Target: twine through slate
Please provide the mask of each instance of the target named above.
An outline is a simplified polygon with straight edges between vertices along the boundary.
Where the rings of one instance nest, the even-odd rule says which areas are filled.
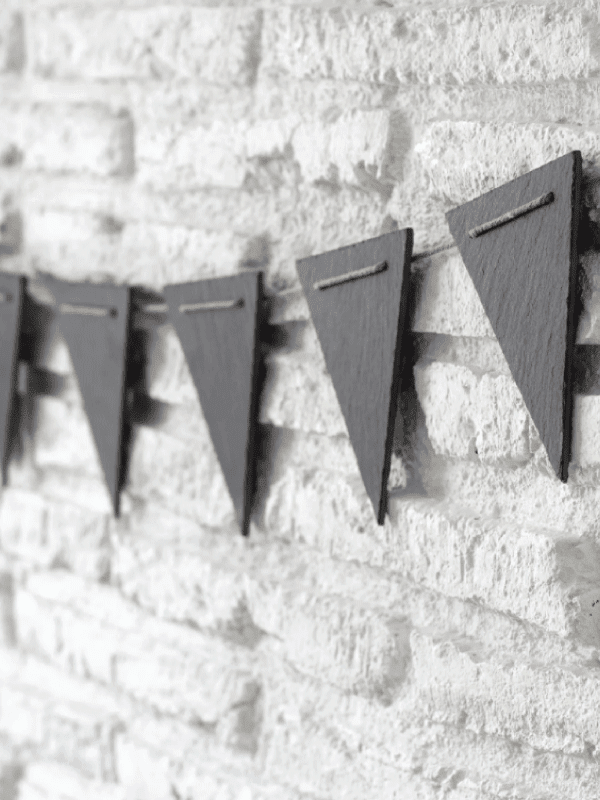
[[[377,274],[386,270],[388,265],[385,260],[374,265],[350,272],[317,281],[313,284],[313,289],[318,290],[322,290],[348,282]]]
[[[468,231],[469,238],[476,238],[492,230],[527,214],[536,209],[554,202],[554,192],[548,192],[494,219],[476,226]]]

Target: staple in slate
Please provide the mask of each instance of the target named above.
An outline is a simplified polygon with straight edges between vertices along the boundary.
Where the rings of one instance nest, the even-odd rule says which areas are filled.
[[[319,290],[324,290],[348,282],[361,279],[375,275],[386,270],[388,267],[386,260],[377,264],[349,272],[330,278],[319,280],[314,283],[313,288]]]

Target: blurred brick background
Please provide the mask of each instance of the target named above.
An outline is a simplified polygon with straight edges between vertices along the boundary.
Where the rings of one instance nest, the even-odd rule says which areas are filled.
[[[326,0],[297,5],[121,0],[2,0],[0,11],[0,268],[35,276],[40,270],[73,280],[116,281],[147,287],[253,269],[265,269],[271,326],[264,342],[266,373],[260,404],[260,477],[250,538],[242,540],[178,340],[164,320],[136,317],[136,340],[144,354],[143,401],[154,413],[135,413],[121,519],[114,520],[68,353],[53,324],[30,359],[31,395],[21,401],[19,438],[0,505],[0,794],[2,800],[483,800],[597,800],[600,782],[600,159],[600,4],[595,0],[478,3],[395,0],[332,7]],[[585,176],[573,457],[567,486],[556,480],[457,251],[415,262],[411,290],[412,352],[399,409],[388,520],[377,528],[297,279],[295,259],[411,225],[417,251],[450,242],[444,211],[573,149],[583,151]]]

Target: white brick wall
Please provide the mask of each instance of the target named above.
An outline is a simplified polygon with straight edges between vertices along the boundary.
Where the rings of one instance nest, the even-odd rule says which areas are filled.
[[[314,0],[296,6],[203,0],[157,4],[148,0],[6,0],[0,10],[0,269],[34,275],[41,270],[72,280],[114,281],[160,291],[164,284],[259,268],[265,270],[270,328],[265,334],[257,493],[249,540],[239,537],[229,496],[178,340],[166,321],[134,315],[134,334],[145,363],[132,428],[121,517],[115,521],[67,349],[53,326],[42,334],[30,364],[35,395],[21,403],[19,437],[0,499],[0,797],[4,800],[197,800],[442,800],[596,800],[600,778],[599,746],[600,548],[599,240],[600,198],[600,9],[597,2],[427,0],[343,6]],[[583,151],[585,179],[573,447],[568,484],[558,482],[457,250],[414,262],[410,290],[411,345],[395,436],[389,516],[377,527],[295,270],[296,259],[403,227],[414,227],[417,251],[451,242],[444,211],[573,149]]]

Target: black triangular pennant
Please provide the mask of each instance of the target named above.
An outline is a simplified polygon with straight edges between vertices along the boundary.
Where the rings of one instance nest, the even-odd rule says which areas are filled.
[[[2,484],[6,485],[7,475],[8,459],[10,451],[10,432],[12,428],[12,416],[14,412],[14,401],[16,390],[21,320],[25,282],[23,277],[15,275],[0,273],[0,452],[2,460]]]
[[[333,382],[366,489],[375,510],[379,524],[383,524],[386,510],[386,490],[391,458],[394,424],[400,382],[401,346],[405,324],[408,281],[412,248],[412,229],[407,229],[386,234],[364,242],[298,261],[297,268],[330,375]]]
[[[261,320],[262,273],[249,272],[227,277],[167,286],[164,292],[171,320],[177,332],[193,378],[216,452],[235,508],[237,519],[243,534],[248,534],[256,464],[255,442],[258,366],[258,330]]]
[[[118,515],[123,463],[123,435],[126,365],[129,329],[130,291],[128,287],[84,283],[73,284],[45,276],[44,282],[54,296],[57,306],[60,330],[68,346],[76,375],[115,512]]]
[[[567,481],[570,452],[572,404],[571,367],[575,336],[574,306],[576,290],[577,238],[580,207],[581,153],[574,151],[447,213],[449,226],[513,375],[545,447],[552,466],[562,480]]]

